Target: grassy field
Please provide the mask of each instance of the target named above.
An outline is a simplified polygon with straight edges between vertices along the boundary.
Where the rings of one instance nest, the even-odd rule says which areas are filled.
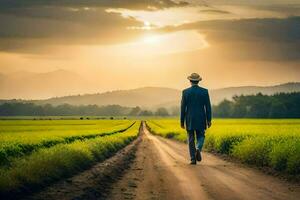
[[[215,151],[220,153],[227,154],[233,157],[237,158],[246,163],[253,164],[257,166],[267,166],[279,171],[283,171],[290,174],[300,175],[300,120],[296,119],[281,120],[243,119],[218,119],[213,121],[213,125],[206,133],[206,138],[204,147],[208,151]],[[185,130],[181,129],[179,125],[179,121],[174,119],[147,120],[147,124],[155,134],[168,138],[172,138],[186,143],[186,134]]]
[[[91,166],[96,163],[110,157],[137,137],[140,122],[132,120],[27,120],[0,120],[0,194],[15,191],[26,188],[33,188],[42,186],[60,179],[64,177],[68,177]],[[232,156],[246,163],[262,166],[267,166],[279,171],[298,176],[300,172],[300,120],[267,120],[245,119],[218,119],[213,121],[213,127],[206,132],[205,150],[214,151]],[[148,119],[147,124],[155,134],[168,138],[186,142],[186,131],[180,128],[178,119]]]
[[[0,122],[0,166],[5,165],[9,165],[11,158],[18,157],[25,155],[42,148],[48,148],[55,145],[63,143],[70,143],[79,140],[88,139],[110,134],[121,131],[129,127],[134,122],[127,120],[83,120],[85,121],[77,120],[37,120],[39,121],[31,120],[5,120]]]
[[[88,120],[84,121],[80,120],[44,120],[40,121],[36,120],[5,120],[0,122],[0,151],[1,155],[0,176],[0,193],[12,191],[31,186],[37,186],[57,180],[63,177],[67,177],[90,166],[96,162],[101,161],[111,156],[117,151],[128,144],[137,137],[139,127],[141,123],[128,120]]]

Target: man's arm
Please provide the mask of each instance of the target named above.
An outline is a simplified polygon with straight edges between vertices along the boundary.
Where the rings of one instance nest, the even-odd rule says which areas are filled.
[[[207,90],[207,94],[206,97],[207,95],[205,106],[206,114],[206,118],[208,127],[212,126],[211,125],[212,115],[211,106],[210,99],[208,91]]]
[[[184,128],[185,128],[184,125],[186,110],[186,101],[184,96],[184,92],[182,92],[181,107],[181,114],[180,119],[181,127]]]

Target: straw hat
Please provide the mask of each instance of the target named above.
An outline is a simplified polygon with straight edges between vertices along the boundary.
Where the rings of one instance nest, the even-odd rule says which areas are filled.
[[[187,77],[188,80],[193,81],[201,81],[202,79],[199,74],[195,73],[192,73],[191,75]]]

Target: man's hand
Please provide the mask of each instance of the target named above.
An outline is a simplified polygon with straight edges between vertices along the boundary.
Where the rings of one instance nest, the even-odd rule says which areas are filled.
[[[210,120],[208,123],[207,121],[208,128],[210,128],[212,124]]]
[[[184,129],[185,129],[185,125],[183,124],[181,124],[181,128]]]

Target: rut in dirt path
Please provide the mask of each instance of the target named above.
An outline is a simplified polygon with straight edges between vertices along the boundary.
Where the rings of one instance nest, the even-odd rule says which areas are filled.
[[[142,133],[142,141],[138,148],[135,159],[130,168],[120,181],[113,185],[111,195],[107,197],[112,200],[127,199],[171,199],[189,199],[193,200],[212,199],[222,200],[249,199],[263,199],[288,200],[299,199],[300,195],[300,189],[299,185],[293,184],[265,174],[255,169],[252,169],[242,165],[228,162],[208,153],[203,153],[203,161],[199,164],[195,166],[189,165],[187,145],[150,134],[144,123]]]

